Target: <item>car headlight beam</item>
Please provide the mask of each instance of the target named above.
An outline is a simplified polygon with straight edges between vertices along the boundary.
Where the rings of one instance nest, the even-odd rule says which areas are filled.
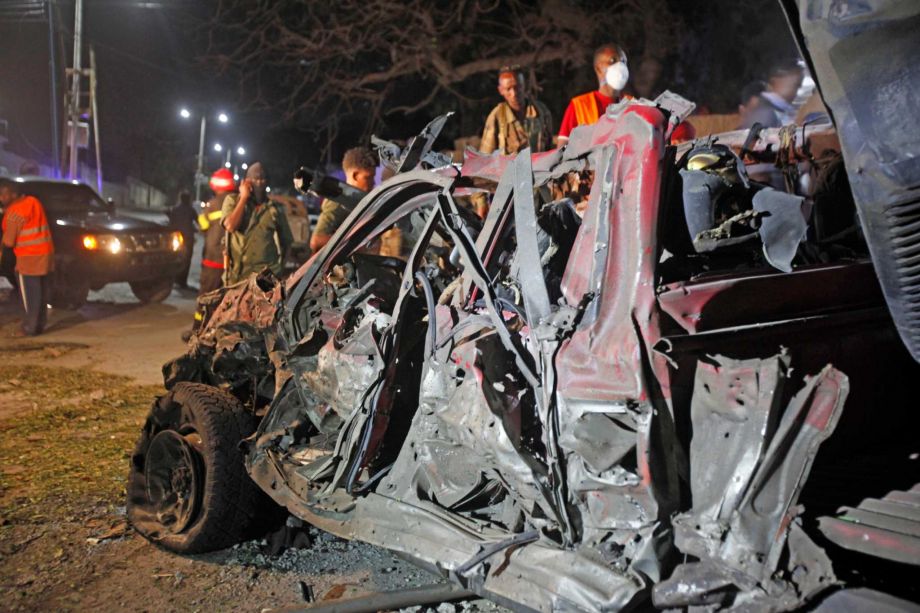
[[[111,234],[88,234],[83,236],[81,240],[83,248],[88,251],[95,251],[102,250],[114,255],[120,254],[126,251],[127,245],[122,238]]]
[[[182,247],[184,243],[184,238],[180,232],[173,232],[171,236],[171,240],[170,245],[171,249],[175,252],[179,251]]]

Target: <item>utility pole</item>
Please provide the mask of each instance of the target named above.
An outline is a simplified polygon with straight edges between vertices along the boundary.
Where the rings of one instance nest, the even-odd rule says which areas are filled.
[[[72,83],[70,116],[71,126],[69,131],[70,139],[69,164],[69,178],[73,180],[78,178],[78,132],[80,101],[81,56],[82,38],[82,0],[75,0],[74,37],[74,48],[72,72]]]
[[[93,122],[94,136],[94,145],[96,161],[96,167],[97,189],[101,195],[103,187],[103,180],[101,160],[101,154],[99,124],[97,100],[97,78],[94,48],[90,47],[90,105]]]
[[[195,197],[196,203],[201,202],[201,188],[203,180],[204,148],[205,143],[206,125],[207,121],[205,115],[203,114],[200,121],[200,128],[199,147],[197,165],[197,170],[195,178]]]
[[[52,153],[53,173],[54,178],[60,177],[61,168],[59,135],[60,126],[58,114],[59,102],[57,88],[57,69],[54,39],[54,29],[53,0],[47,0],[48,39],[49,55],[50,97]]]

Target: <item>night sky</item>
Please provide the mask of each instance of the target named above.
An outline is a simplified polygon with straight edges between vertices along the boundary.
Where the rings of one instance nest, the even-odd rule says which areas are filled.
[[[229,126],[210,121],[206,145],[207,173],[219,167],[224,159],[212,151],[214,142],[247,149],[246,161],[263,160],[276,184],[286,184],[292,170],[302,164],[317,164],[322,153],[310,135],[279,124],[277,115],[264,111],[255,112],[239,107],[246,98],[246,83],[217,74],[201,60],[207,50],[208,21],[214,9],[214,0],[84,0],[84,42],[95,47],[98,65],[99,105],[104,176],[119,182],[129,175],[141,178],[173,195],[181,188],[190,188],[198,145],[198,120],[182,120],[177,113],[182,106],[214,116],[220,110],[233,117]],[[758,57],[769,52],[794,49],[778,4],[770,0],[752,0],[739,15],[730,14],[735,0],[694,1],[668,0],[671,10],[683,19],[681,51],[670,63],[671,87],[716,112],[731,112],[737,103],[734,98],[744,81],[754,76]],[[0,0],[0,119],[8,120],[11,150],[50,165],[50,123],[48,26],[46,20],[17,21],[9,7],[16,5],[41,4],[41,0]],[[55,0],[59,88],[64,89],[63,68],[70,65],[72,52],[73,0]],[[587,68],[572,79],[580,84],[591,76]],[[733,77],[738,82],[729,87],[711,87]],[[479,125],[478,112],[466,117],[468,125]],[[482,104],[493,105],[490,88]],[[84,47],[84,65],[88,65],[88,50]]]
[[[211,150],[214,142],[247,149],[246,161],[262,157],[287,167],[298,163],[298,150],[309,149],[296,134],[280,133],[269,115],[245,112],[237,106],[240,96],[237,84],[226,82],[197,60],[206,50],[205,30],[211,6],[209,2],[190,0],[163,0],[156,2],[129,0],[84,0],[84,40],[95,47],[99,85],[98,98],[104,173],[107,179],[122,180],[129,174],[143,178],[171,192],[190,183],[198,147],[199,122],[196,117],[182,121],[177,112],[185,105],[194,112],[207,112],[212,117],[222,110],[232,117],[227,126],[209,120],[206,146],[208,171],[218,167],[223,160]],[[0,118],[8,120],[11,150],[50,165],[50,118],[48,28],[46,21],[20,21],[0,12]],[[55,42],[58,55],[59,93],[64,84],[63,71],[72,59],[73,0],[55,1],[58,35]],[[88,66],[88,50],[84,46],[83,63]]]

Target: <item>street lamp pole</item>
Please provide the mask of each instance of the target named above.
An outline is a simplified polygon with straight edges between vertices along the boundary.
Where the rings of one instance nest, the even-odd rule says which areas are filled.
[[[206,130],[206,116],[202,115],[200,123],[200,130],[199,145],[197,165],[197,170],[195,178],[195,194],[196,202],[201,202],[201,188],[203,172],[204,156],[204,149]]]

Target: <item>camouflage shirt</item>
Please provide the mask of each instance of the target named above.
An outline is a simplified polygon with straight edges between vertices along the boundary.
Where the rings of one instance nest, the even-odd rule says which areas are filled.
[[[548,108],[537,100],[526,105],[523,118],[519,118],[507,103],[503,101],[496,106],[487,117],[479,150],[483,153],[490,154],[497,150],[504,154],[515,154],[529,146],[533,152],[547,151],[553,147],[552,134],[552,119]]]

